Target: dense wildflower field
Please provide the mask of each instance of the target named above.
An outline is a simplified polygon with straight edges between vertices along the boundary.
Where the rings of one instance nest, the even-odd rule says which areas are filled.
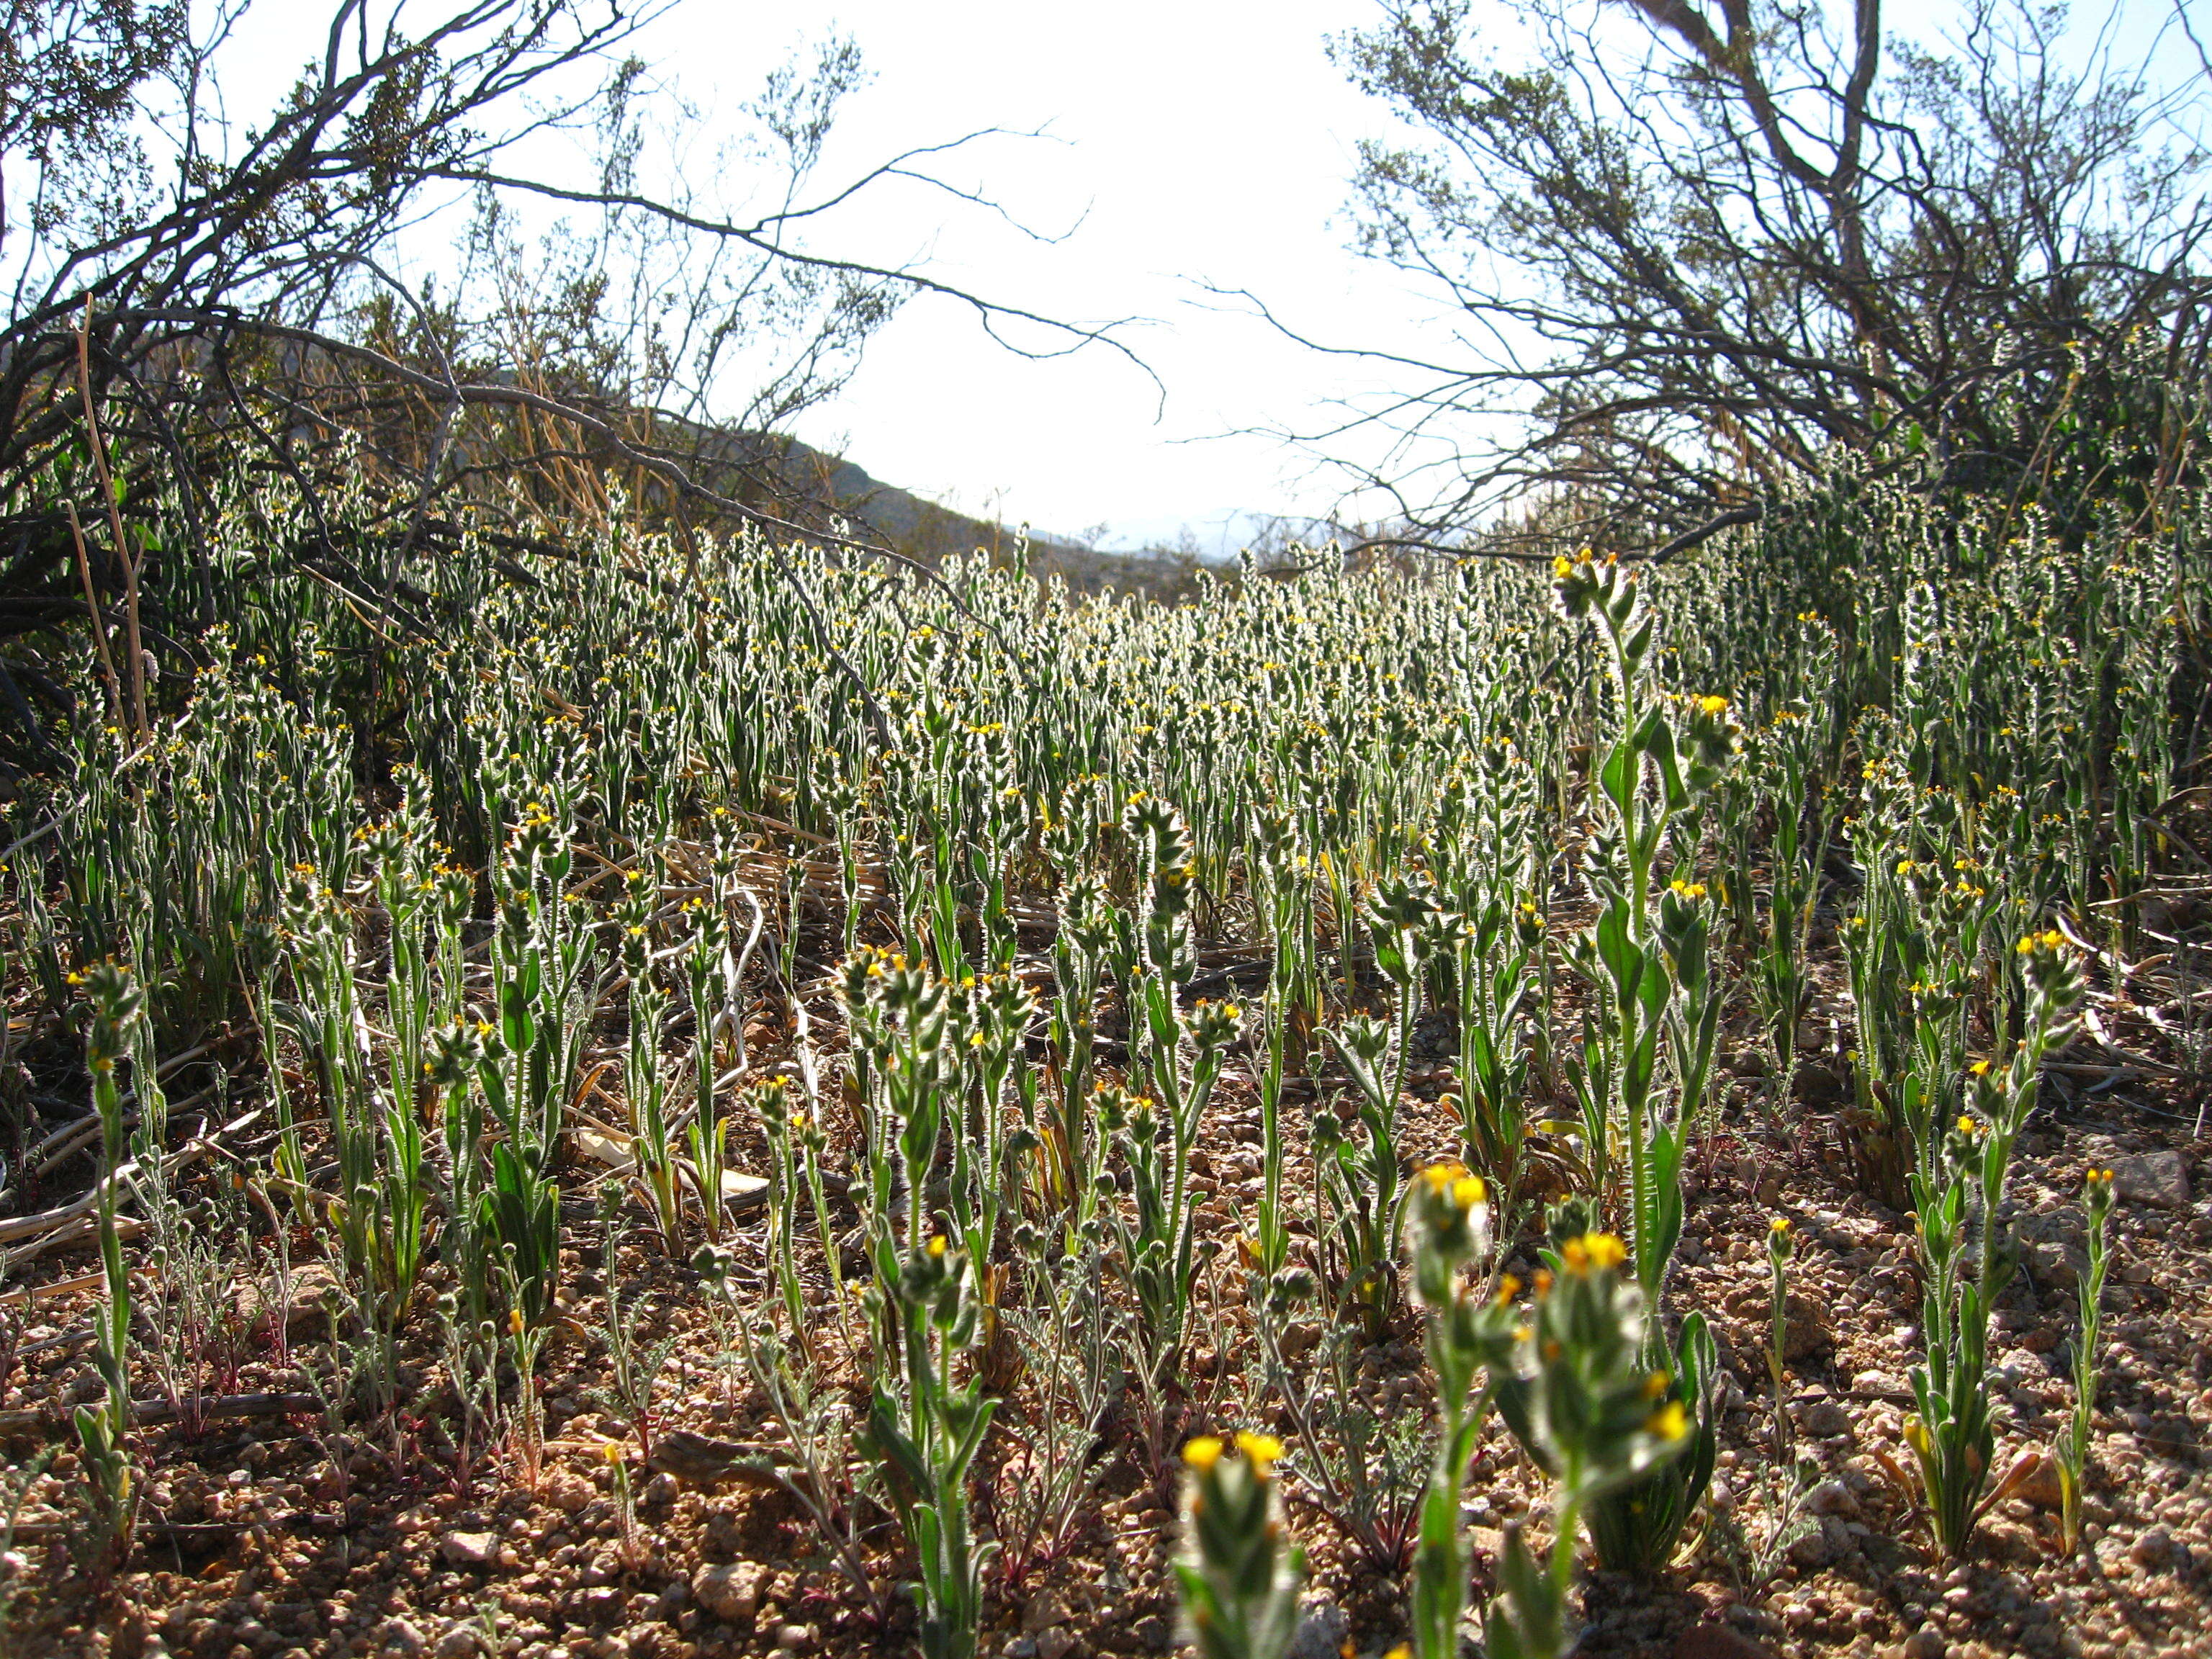
[[[2030,519],[1847,480],[1791,517],[1660,569],[1595,558],[1228,572],[1176,606],[1067,593],[977,561],[927,575],[800,546],[672,540],[614,518],[579,556],[463,544],[424,587],[371,594],[260,556],[263,505],[241,491],[211,532],[222,612],[194,680],[139,689],[88,660],[66,756],[17,800],[5,859],[7,1159],[0,1333],[7,1642],[33,1654],[992,1654],[1510,1655],[2178,1653],[2201,1641],[2212,1553],[2212,1214],[2202,1108],[2212,1059],[2212,815],[2201,767],[2211,567],[2202,516],[2055,538]]]

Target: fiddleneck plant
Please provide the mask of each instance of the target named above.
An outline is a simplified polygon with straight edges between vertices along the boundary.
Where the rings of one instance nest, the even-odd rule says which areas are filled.
[[[710,1243],[720,1243],[726,1226],[722,1176],[726,1164],[728,1120],[719,1109],[716,1030],[733,1000],[734,963],[731,957],[728,921],[719,902],[686,910],[694,929],[685,956],[685,982],[693,1024],[691,1111],[686,1131],[707,1237]]]
[[[1298,1595],[1305,1573],[1305,1555],[1288,1539],[1274,1469],[1284,1448],[1273,1436],[1244,1431],[1228,1443],[1212,1435],[1195,1437],[1184,1446],[1184,1552],[1175,1564],[1187,1630],[1203,1659],[1283,1659],[1298,1630]]]
[[[1767,852],[1768,884],[1763,917],[1757,915],[1753,890],[1750,811],[1732,838],[1728,895],[1741,934],[1749,941],[1754,1004],[1771,1044],[1768,1099],[1776,1107],[1789,1100],[1798,1061],[1798,1035],[1811,998],[1807,961],[1820,885],[1820,877],[1836,823],[1821,797],[1833,750],[1820,714],[1802,699],[1777,709],[1751,746],[1755,771],[1743,794],[1753,806],[1762,798],[1771,802],[1772,831]],[[1818,690],[1830,690],[1834,654],[1831,638],[1814,619],[1802,618]]]
[[[574,860],[573,817],[560,792],[548,788],[545,799],[528,800],[492,872],[498,919],[490,951],[495,1012],[478,1079],[489,1110],[512,1154],[533,1178],[547,1176],[557,1157],[566,1106],[574,1089],[588,1029],[594,933],[571,901],[566,881]]]
[[[1494,897],[1470,917],[1458,946],[1455,978],[1461,1044],[1455,1081],[1463,1142],[1469,1164],[1498,1189],[1497,1203],[1503,1213],[1514,1211],[1529,1152],[1527,1087],[1531,1056],[1524,1030],[1527,1004],[1540,986],[1537,961],[1545,944],[1546,917],[1533,898],[1521,897],[1511,903]]]
[[[102,1299],[94,1319],[94,1363],[104,1389],[100,1401],[76,1407],[72,1417],[89,1498],[91,1528],[86,1552],[93,1577],[104,1589],[129,1554],[140,1496],[128,1439],[134,1424],[129,1373],[132,1294],[116,1219],[121,1185],[127,1180],[124,1114],[116,1064],[130,1053],[147,1004],[143,989],[128,969],[104,962],[71,977],[91,1006],[85,1054],[102,1137],[103,1164],[94,1206],[102,1267]]]
[[[1045,1188],[1078,1231],[1089,1220],[1097,1202],[1096,1179],[1104,1158],[1104,1148],[1090,1114],[1097,1039],[1096,1019],[1108,951],[1113,938],[1112,913],[1103,884],[1096,874],[1085,873],[1066,879],[1060,891],[1054,951],[1055,994],[1051,1013],[1051,1042],[1058,1061],[1056,1079],[1037,1127],[1046,1153]],[[1064,816],[1047,826],[1047,847],[1064,836],[1069,820]],[[1077,848],[1072,845],[1064,855],[1070,872],[1076,868]],[[1063,801],[1063,816],[1072,809]]]
[[[999,1229],[1019,1178],[1019,1159],[1008,1158],[1015,1139],[1007,1132],[1009,1092],[1018,1094],[1027,1066],[1023,1041],[1037,1006],[1034,994],[1011,973],[994,971],[979,976],[965,975],[957,988],[956,1052],[960,1060],[957,1089],[951,1101],[950,1212],[958,1239],[974,1261],[988,1262],[995,1258]]]
[[[1121,916],[1115,942],[1131,1025],[1129,1076],[1150,1085],[1141,1096],[1107,1095],[1115,1118],[1105,1125],[1119,1141],[1139,1189],[1133,1216],[1116,1210],[1110,1221],[1120,1239],[1122,1264],[1140,1306],[1142,1334],[1154,1375],[1164,1380],[1178,1360],[1186,1335],[1195,1272],[1196,1208],[1189,1195],[1191,1153],[1227,1050],[1238,1032],[1243,1012],[1237,1004],[1200,1000],[1186,1010],[1179,998],[1197,971],[1191,913],[1194,874],[1189,832],[1179,812],[1158,799],[1139,793],[1127,804],[1121,827],[1138,860],[1139,902],[1134,915]]]
[[[933,1231],[929,1200],[944,1125],[944,1108],[957,1073],[951,988],[940,979],[899,954],[864,946],[842,966],[841,990],[852,1045],[854,1086],[860,1104],[865,1139],[865,1188],[859,1192],[873,1280],[865,1293],[872,1314],[878,1368],[897,1353],[900,1337],[898,1288],[903,1272],[902,1250],[916,1249]]]
[[[1969,1069],[1967,1107],[1938,1143],[1917,1148],[1912,1185],[1924,1282],[1923,1316],[1923,1361],[1910,1373],[1916,1408],[1904,1420],[1904,1437],[1916,1457],[1938,1548],[1949,1559],[1962,1557],[1980,1511],[1994,1455],[1995,1425],[1986,1379],[1988,1331],[1997,1298],[2017,1267],[2017,1249],[2000,1213],[2014,1146],[2034,1107],[2042,1064],[2074,1033],[2074,1011],[2085,995],[2080,973],[2057,931],[2023,937],[2015,951],[2027,994],[2024,1031],[2002,1069],[1984,1060]]]
[[[2114,1175],[2110,1169],[2091,1168],[2085,1173],[2081,1203],[2087,1223],[2087,1260],[2078,1279],[2079,1328],[2071,1358],[2075,1397],[2069,1418],[2053,1449],[2062,1496],[2062,1532],[2065,1548],[2069,1553],[2080,1547],[2081,1487],[2093,1432],[2097,1381],[2096,1353],[2101,1335],[2101,1297],[2110,1263],[2108,1224],[2114,1205]]]
[[[371,1328],[379,1363],[368,1372],[380,1408],[389,1408],[397,1395],[399,1331],[408,1315],[425,1260],[431,1172],[417,1101],[428,1060],[413,1012],[397,1017],[416,1057],[410,1063],[393,1058],[387,1090],[380,1092],[367,1011],[362,1005],[352,914],[308,866],[294,870],[283,891],[280,937],[290,970],[293,999],[269,1005],[276,1025],[294,1036],[325,1115],[338,1182],[336,1194],[310,1195],[289,1087],[280,1080],[271,1085],[280,1106],[279,1173],[350,1284],[350,1295]],[[402,860],[399,832],[386,827],[362,837],[390,861]],[[404,985],[390,994],[404,1003],[410,994]]]
[[[635,884],[617,917],[622,927],[621,957],[628,984],[629,1038],[624,1054],[624,1083],[631,1162],[637,1184],[655,1217],[665,1249],[673,1256],[682,1253],[684,1233],[681,1176],[670,1131],[669,1091],[662,1055],[662,1036],[672,998],[656,979],[649,933],[650,901],[641,884]]]
[[[1528,1550],[1519,1523],[1509,1523],[1498,1574],[1499,1593],[1485,1613],[1486,1659],[1564,1659],[1579,1639],[1570,1607],[1577,1521],[1625,1491],[1651,1489],[1655,1476],[1674,1462],[1698,1455],[1697,1430],[1668,1372],[1649,1369],[1648,1310],[1632,1275],[1622,1272],[1627,1253],[1620,1238],[1608,1233],[1587,1233],[1559,1239],[1547,1253],[1525,1321],[1514,1330],[1510,1354],[1491,1379],[1500,1411],[1522,1445],[1554,1482],[1553,1539],[1547,1562],[1540,1562]]]
[[[1726,699],[1711,695],[1690,700],[1676,719],[1644,684],[1657,626],[1633,574],[1586,556],[1556,562],[1555,599],[1566,617],[1596,622],[1618,706],[1619,736],[1596,757],[1595,798],[1607,809],[1584,858],[1588,885],[1601,908],[1594,924],[1569,944],[1569,958],[1598,993],[1579,1060],[1570,1059],[1600,1206],[1624,1216],[1632,1276],[1652,1316],[1645,1328],[1647,1367],[1692,1416],[1688,1453],[1653,1468],[1648,1479],[1592,1497],[1585,1515],[1601,1561],[1610,1569],[1646,1573],[1663,1567],[1707,1486],[1717,1449],[1717,1351],[1702,1314],[1691,1312],[1670,1346],[1657,1318],[1683,1222],[1681,1159],[1711,1078],[1723,992],[1710,962],[1711,902],[1702,884],[1680,875],[1661,888],[1656,872],[1674,822],[1700,807],[1726,772],[1735,750],[1735,728]],[[1662,1061],[1673,1081],[1672,1099],[1662,1077]]]
[[[1395,1259],[1406,1189],[1397,1134],[1398,1104],[1404,1085],[1413,1031],[1430,964],[1449,952],[1462,928],[1461,920],[1444,910],[1431,883],[1419,872],[1379,883],[1364,908],[1377,967],[1392,991],[1388,1018],[1353,1016],[1323,1032],[1356,1089],[1364,1147],[1339,1139],[1326,1169],[1342,1194],[1336,1233],[1341,1257],[1340,1300],[1358,1311],[1371,1339],[1377,1336],[1397,1304],[1399,1281]]]
[[[1471,1564],[1461,1507],[1467,1472],[1476,1449],[1496,1376],[1512,1363],[1518,1314],[1511,1304],[1518,1282],[1503,1279],[1498,1296],[1484,1297],[1466,1281],[1465,1269],[1489,1249],[1489,1209],[1485,1183],[1460,1164],[1429,1165],[1412,1182],[1407,1229],[1411,1241],[1415,1297],[1428,1314],[1427,1350],[1437,1382],[1440,1419],[1438,1445],[1420,1511],[1412,1601],[1413,1645],[1419,1659],[1457,1659]],[[1492,1378],[1479,1393],[1474,1389],[1477,1373],[1486,1369]]]
[[[848,959],[841,973],[866,1134],[867,1206],[878,1285],[886,1293],[898,1273],[894,1258],[883,1254],[890,1243],[921,1237],[938,1213],[970,1261],[990,1260],[1012,1188],[1006,1093],[1024,1064],[1021,1042],[1036,1007],[1034,995],[1012,976],[994,974],[951,982],[899,954],[865,948]],[[795,1193],[789,1173],[799,1167],[787,1137],[781,1140],[782,1184]],[[818,1167],[809,1162],[809,1182],[818,1181]],[[897,1213],[902,1183],[905,1213]]]
[[[1770,1316],[1765,1358],[1772,1394],[1772,1418],[1773,1455],[1778,1460],[1789,1456],[1792,1437],[1785,1405],[1785,1364],[1788,1355],[1788,1266],[1795,1249],[1794,1229],[1788,1218],[1778,1216],[1770,1219],[1767,1240]]]
[[[1289,1261],[1290,1235],[1284,1212],[1283,1185],[1285,1165],[1282,1101],[1290,1037],[1291,995],[1286,987],[1272,977],[1261,1006],[1257,1047],[1257,1079],[1262,1140],[1261,1194],[1255,1212],[1253,1231],[1245,1247],[1257,1269],[1255,1285],[1270,1285]]]
[[[471,1339],[489,1319],[498,1283],[482,1206],[485,1184],[481,1152],[483,1122],[481,1098],[474,1086],[484,1048],[478,1027],[458,1019],[431,1032],[425,1074],[428,1091],[424,1108],[441,1133],[444,1213],[438,1233],[441,1255],[455,1275],[455,1304],[462,1312],[465,1333]]]
[[[1452,930],[1453,955],[1433,972],[1455,999],[1459,1042],[1455,1094],[1468,1163],[1490,1183],[1501,1216],[1513,1212],[1528,1153],[1528,1078],[1531,1063],[1547,1040],[1548,1009],[1529,1017],[1547,972],[1543,860],[1537,851],[1539,810],[1534,769],[1516,743],[1502,730],[1480,730],[1471,710],[1461,716],[1477,764],[1449,772],[1437,790],[1427,852],[1447,907],[1465,917],[1465,925]]]
[[[799,1154],[793,1137],[805,1129],[805,1113],[793,1111],[789,1083],[782,1078],[768,1078],[749,1086],[744,1096],[762,1125],[768,1144],[768,1254],[771,1278],[780,1294],[793,1341],[803,1351],[811,1351],[811,1340],[805,1311],[797,1252],[800,1198]],[[826,1254],[836,1254],[834,1243]]]
[[[974,1538],[967,1477],[999,1403],[985,1395],[972,1363],[982,1315],[965,1253],[950,1247],[943,1233],[932,1233],[906,1250],[893,1294],[904,1358],[896,1382],[879,1376],[873,1388],[865,1438],[903,1488],[898,1507],[920,1575],[911,1591],[921,1614],[920,1640],[925,1659],[969,1659],[975,1649],[981,1610],[983,1574],[996,1546]]]

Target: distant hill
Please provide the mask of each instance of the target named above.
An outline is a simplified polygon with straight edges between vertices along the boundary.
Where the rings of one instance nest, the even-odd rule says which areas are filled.
[[[750,446],[774,446],[773,460],[757,447],[746,460],[752,468],[771,464],[789,489],[809,506],[811,520],[842,516],[881,537],[896,550],[932,565],[981,550],[996,563],[1011,563],[1018,555],[1018,529],[968,515],[878,479],[854,461],[815,449],[796,439],[743,440]],[[1041,580],[1057,575],[1077,594],[1115,590],[1169,601],[1188,592],[1201,562],[1188,553],[1100,551],[1066,537],[1030,530],[1026,569]]]

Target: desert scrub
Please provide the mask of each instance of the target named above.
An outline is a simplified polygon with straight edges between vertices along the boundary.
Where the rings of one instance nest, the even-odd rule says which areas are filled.
[[[149,744],[76,720],[6,838],[11,1009],[0,1075],[73,1098],[76,1054],[38,1035],[82,999],[67,975],[109,957],[140,965],[146,1009],[118,1051],[114,1100],[15,1176],[88,1177],[137,1159],[112,1200],[149,1232],[94,1275],[133,1374],[179,1399],[231,1386],[185,1325],[229,1296],[173,1221],[280,1245],[274,1308],[295,1266],[336,1281],[334,1328],[270,1329],[278,1374],[311,1377],[337,1502],[374,1501],[380,1456],[482,1502],[551,1458],[538,1404],[611,1389],[659,1462],[698,1429],[686,1388],[653,1387],[653,1340],[708,1302],[722,1364],[703,1386],[766,1411],[735,1456],[824,1543],[839,1642],[918,1586],[932,1644],[953,1651],[1090,1549],[1089,1511],[1133,1462],[1164,1501],[1191,1434],[1266,1423],[1287,1443],[1260,1485],[1406,1589],[1425,1649],[1446,1650],[1471,1598],[1446,1499],[1476,1496],[1465,1437],[1495,1410],[1550,1471],[1607,1565],[1651,1569],[1675,1559],[1705,1480],[1711,1361],[1674,1264],[1687,1176],[1754,1095],[1787,1131],[1806,1087],[1845,1067],[1852,1176],[1894,1210],[1925,1171],[1929,1404],[1917,1411],[1948,1508],[1972,1486],[1981,1283],[2008,1260],[1987,1182],[2026,1106],[2009,1082],[2045,969],[2012,942],[2060,915],[2096,939],[2139,938],[2172,860],[2172,691],[2208,581],[2199,538],[2098,526],[2080,546],[1862,477],[1847,504],[1747,533],[1725,559],[1290,571],[1203,580],[1180,607],[1082,601],[968,559],[927,575],[760,538],[672,540],[622,508],[573,560],[465,534],[451,558],[413,562],[438,637],[371,628],[319,577],[268,559],[267,526],[301,521],[282,481],[238,479],[204,527],[222,616],[198,678],[164,678]],[[1552,1365],[1533,1334],[1590,1297],[1581,1274],[1633,1294],[1579,1388],[1682,1434],[1570,1468],[1570,1390],[1547,1430],[1535,1403]],[[592,1182],[628,1195],[623,1259],[710,1249],[720,1279],[702,1289],[660,1258],[587,1316],[596,1376],[569,1382],[562,1281],[603,1244],[582,1221]],[[2113,1034],[2179,1072],[2203,1070],[2202,978],[2136,959],[2126,997],[2179,1018]],[[155,1159],[256,1108],[274,1146],[244,1156],[246,1194],[161,1188]],[[1496,1644],[1556,1652],[1571,1622],[1549,1557],[1522,1551],[1500,1580]],[[1409,1336],[1408,1289],[1429,1336],[1438,1409],[1376,1389],[1374,1335]],[[1794,1491],[1789,1430],[1759,1400],[1738,1492]],[[1483,1230],[1550,1255],[1548,1287],[1496,1297]],[[367,482],[327,496],[332,538],[383,538],[392,520]],[[1470,1367],[1462,1316],[1503,1323],[1505,1351]],[[1799,1270],[1778,1239],[1763,1268],[1777,1310]],[[2076,1364],[2097,1357],[2095,1289],[2085,1285]],[[1788,1538],[1759,1532],[1747,1585]],[[131,1431],[113,1446],[135,1461],[166,1443]],[[1440,1190],[1413,1163],[1464,1160]],[[591,1168],[628,1136],[632,1170]]]

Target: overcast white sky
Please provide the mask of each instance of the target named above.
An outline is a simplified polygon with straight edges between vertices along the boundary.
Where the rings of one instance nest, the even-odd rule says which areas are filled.
[[[1068,234],[1049,246],[1023,238],[982,210],[895,182],[823,224],[815,247],[887,265],[915,261],[935,277],[1008,303],[1078,322],[1137,318],[1121,335],[1158,380],[1099,348],[1036,362],[992,346],[966,309],[947,300],[917,300],[876,341],[845,394],[801,420],[799,435],[853,459],[880,479],[980,515],[1067,534],[1104,525],[1106,546],[1168,543],[1188,524],[1207,552],[1232,551],[1249,514],[1324,515],[1339,504],[1339,481],[1271,437],[1236,434],[1325,421],[1332,403],[1388,384],[1355,362],[1316,356],[1206,295],[1201,284],[1253,290],[1288,322],[1333,342],[1446,354],[1449,325],[1406,280],[1352,255],[1345,204],[1358,139],[1394,131],[1388,109],[1355,92],[1328,58],[1326,40],[1376,20],[1376,0],[1128,0],[1109,10],[993,0],[830,0],[817,9],[738,0],[684,0],[636,43],[664,83],[700,108],[681,152],[699,168],[776,64],[835,32],[854,36],[873,74],[842,111],[821,182],[854,176],[902,150],[992,127],[1047,134],[986,141],[938,164],[947,182],[986,193],[1030,228]],[[240,27],[248,73],[241,109],[282,88],[319,40],[305,33],[328,12],[263,0]],[[2118,0],[2124,57],[2158,40],[2173,0]],[[1514,28],[1507,0],[1474,14],[1494,43]],[[746,195],[735,176],[704,181],[702,197]]]
[[[1325,421],[1332,400],[1387,386],[1358,364],[1316,356],[1206,298],[1200,283],[1258,293],[1283,319],[1329,341],[1451,356],[1434,296],[1348,252],[1347,187],[1359,138],[1395,131],[1388,109],[1357,92],[1328,56],[1327,40],[1376,20],[1376,0],[1129,0],[1107,9],[996,0],[830,0],[805,27],[763,26],[759,6],[689,0],[654,52],[687,89],[741,100],[774,58],[833,28],[855,37],[875,75],[842,115],[834,154],[849,167],[982,126],[1047,130],[1046,141],[999,140],[948,166],[948,178],[984,189],[1035,228],[1075,230],[1054,246],[1029,245],[938,198],[884,196],[863,220],[866,242],[892,258],[926,253],[935,275],[1067,319],[1151,319],[1125,334],[1162,385],[1104,350],[1032,363],[991,348],[956,306],[919,301],[877,340],[847,394],[801,422],[799,433],[891,482],[977,514],[1066,533],[1106,524],[1105,545],[1170,541],[1186,522],[1209,551],[1234,551],[1238,514],[1326,514],[1338,505],[1340,481],[1275,441],[1236,432]],[[2185,51],[2166,0],[2081,0],[2071,39],[2085,50],[2112,4],[2118,56]],[[1509,58],[1516,24],[1508,0],[1476,7],[1473,21]],[[1906,31],[1941,27],[1956,0],[1891,22]]]
[[[714,148],[749,126],[743,112],[770,71],[837,33],[856,40],[871,73],[837,117],[817,195],[907,149],[992,128],[1044,136],[993,137],[931,164],[946,181],[987,196],[1051,244],[1024,236],[988,210],[892,181],[822,222],[807,240],[813,251],[916,269],[1000,302],[1074,322],[1135,319],[1120,335],[1146,367],[1096,346],[1052,361],[1030,362],[991,343],[969,309],[942,299],[915,300],[873,342],[845,395],[800,421],[798,435],[857,462],[878,478],[976,514],[1064,534],[1108,526],[1103,545],[1170,544],[1188,524],[1208,552],[1234,552],[1242,514],[1322,514],[1338,504],[1338,483],[1272,438],[1224,434],[1325,419],[1330,401],[1381,385],[1352,365],[1318,357],[1206,295],[1202,285],[1252,289],[1291,324],[1362,345],[1419,340],[1429,310],[1395,277],[1352,256],[1344,207],[1359,137],[1391,131],[1388,110],[1356,92],[1328,58],[1327,38],[1374,21],[1376,0],[1125,0],[1109,11],[992,0],[839,0],[805,8],[745,0],[681,0],[633,43],[657,84],[699,112],[675,140],[695,197],[738,216],[773,170],[712,169]],[[228,113],[250,126],[322,50],[330,6],[249,0],[218,65]],[[434,280],[452,258],[458,212],[404,238],[393,262],[411,281]],[[545,139],[520,169],[557,179],[578,154],[568,140]],[[445,0],[372,0],[375,27],[397,3],[404,25],[447,15]],[[655,150],[643,162],[652,189],[665,157]]]
[[[1419,312],[1395,281],[1346,254],[1341,210],[1358,136],[1386,130],[1387,112],[1353,90],[1328,59],[1323,40],[1374,15],[1365,0],[1264,4],[1212,0],[1132,0],[1107,10],[983,0],[921,7],[907,0],[836,0],[809,33],[836,27],[855,36],[874,74],[841,115],[832,157],[851,166],[980,127],[1046,130],[1045,140],[998,139],[945,165],[948,179],[983,187],[1030,227],[1072,233],[1053,246],[1033,245],[944,198],[888,194],[854,230],[889,256],[926,255],[936,276],[1070,320],[1146,318],[1124,335],[1162,383],[1098,348],[1036,363],[994,348],[956,304],[918,301],[875,342],[848,393],[801,423],[800,435],[848,454],[878,477],[974,512],[1066,532],[1109,523],[1118,540],[1170,538],[1186,521],[1210,544],[1209,526],[1233,511],[1325,511],[1334,489],[1272,440],[1221,434],[1300,418],[1349,385],[1331,365],[1207,301],[1198,283],[1259,291],[1287,319],[1364,341]],[[681,50],[655,56],[696,94],[727,64],[723,99],[747,97],[767,64],[804,36],[761,28],[759,8],[698,3],[673,20]]]

